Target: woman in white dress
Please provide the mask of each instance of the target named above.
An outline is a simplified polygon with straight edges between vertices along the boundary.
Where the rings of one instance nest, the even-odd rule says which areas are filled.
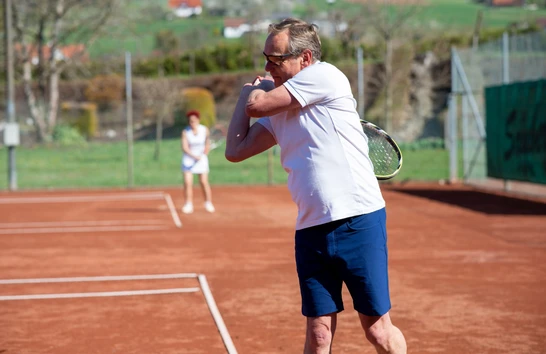
[[[212,197],[210,185],[208,179],[209,168],[208,155],[210,148],[210,137],[209,129],[200,123],[200,113],[195,110],[187,112],[187,116],[189,125],[182,131],[181,138],[181,147],[183,152],[182,161],[182,171],[183,175],[185,203],[182,208],[182,212],[188,214],[193,213],[193,174],[199,175],[199,180],[204,196],[205,202],[204,206],[207,211],[213,213],[215,209],[212,203]]]

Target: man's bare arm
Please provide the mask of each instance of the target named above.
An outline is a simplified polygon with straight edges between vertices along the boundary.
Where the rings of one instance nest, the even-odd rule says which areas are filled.
[[[264,86],[265,90],[261,89],[256,90],[250,93],[245,109],[246,113],[247,114],[253,117],[260,117],[269,116],[292,109],[297,109],[302,108],[300,104],[289,92],[284,85],[275,88],[268,91],[268,85],[265,79],[258,87],[263,88]]]
[[[251,85],[245,85],[242,90],[229,125],[226,141],[226,149],[225,153],[226,159],[232,162],[239,162],[258,154],[268,149],[276,144],[275,139],[267,129],[260,124],[254,124],[250,127],[250,116],[244,111],[250,94],[258,88]]]

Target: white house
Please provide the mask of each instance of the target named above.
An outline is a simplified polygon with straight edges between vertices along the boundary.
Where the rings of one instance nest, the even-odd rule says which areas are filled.
[[[224,23],[223,34],[225,38],[239,38],[247,32],[252,31],[261,32],[265,33],[266,32],[271,21],[267,20],[262,20],[252,25],[248,23],[245,18],[225,18]]]
[[[203,9],[201,0],[169,0],[169,7],[177,17],[186,18],[199,15],[202,13]]]

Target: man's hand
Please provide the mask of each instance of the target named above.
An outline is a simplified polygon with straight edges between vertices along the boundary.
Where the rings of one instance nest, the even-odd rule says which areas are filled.
[[[257,88],[266,92],[268,92],[274,89],[275,87],[274,82],[271,76],[268,75],[264,77],[262,76],[257,76],[252,85],[252,86],[256,86]]]

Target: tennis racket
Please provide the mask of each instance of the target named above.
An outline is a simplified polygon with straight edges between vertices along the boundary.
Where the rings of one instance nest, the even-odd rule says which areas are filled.
[[[369,155],[374,167],[374,171],[375,175],[378,180],[387,180],[393,178],[400,171],[403,162],[402,153],[396,142],[382,129],[374,124],[364,120],[361,120],[363,130],[368,139]]]
[[[215,140],[211,139],[209,153],[213,150],[224,144],[225,140],[225,138],[221,138],[217,140]],[[187,167],[189,169],[193,168],[200,160],[196,160],[192,165]]]

